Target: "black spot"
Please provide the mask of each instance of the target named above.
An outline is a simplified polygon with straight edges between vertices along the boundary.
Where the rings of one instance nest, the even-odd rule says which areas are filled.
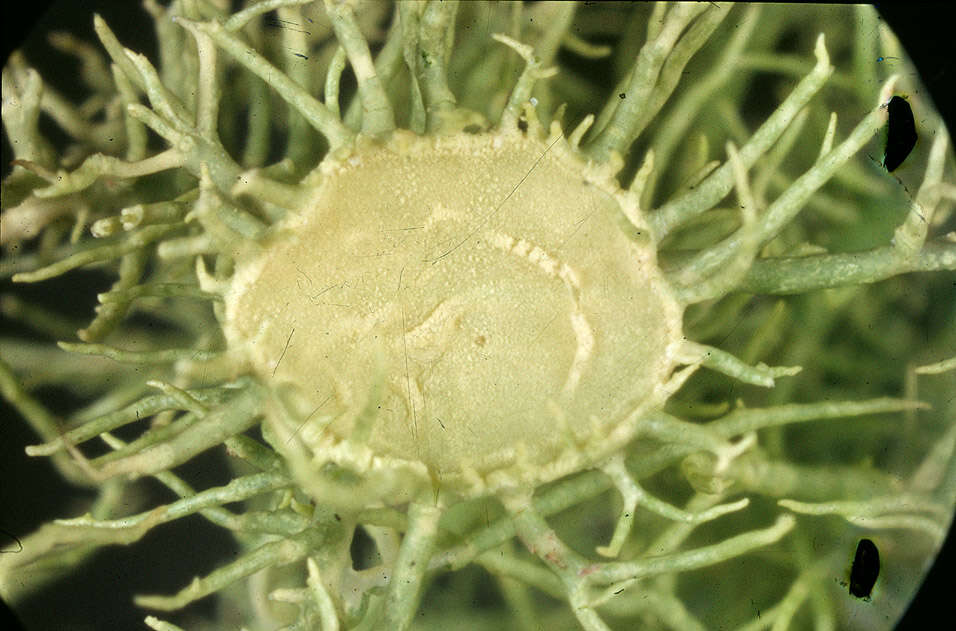
[[[618,94],[619,98],[623,100],[624,99],[626,98],[626,93],[624,92],[622,92]]]
[[[354,570],[361,571],[381,564],[381,559],[376,546],[374,542],[364,529],[360,527],[355,529],[350,547],[350,556]]]
[[[888,128],[883,165],[890,173],[900,166],[910,153],[916,144],[917,138],[914,115],[910,106],[904,98],[899,96],[895,96],[888,102]]]
[[[879,553],[875,544],[869,539],[864,538],[859,541],[851,569],[849,589],[850,594],[858,598],[869,598],[878,577],[880,569]]]
[[[522,118],[518,120],[517,125],[519,129],[523,132],[526,132],[528,129],[528,121]]]

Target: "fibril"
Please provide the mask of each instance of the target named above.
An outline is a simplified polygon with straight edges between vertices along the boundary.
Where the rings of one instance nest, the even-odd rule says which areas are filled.
[[[912,85],[876,60],[904,56],[867,8],[833,22],[856,30],[797,37],[814,56],[796,63],[775,48],[788,22],[776,9],[705,3],[625,7],[611,5],[303,2],[258,2],[231,16],[218,2],[145,3],[156,24],[161,64],[131,50],[97,17],[100,50],[60,34],[53,42],[80,58],[90,99],[71,105],[17,55],[3,70],[4,126],[17,161],[4,182],[2,272],[17,282],[42,282],[96,264],[115,274],[92,322],[78,330],[56,314],[8,295],[3,311],[58,339],[64,353],[16,338],[0,339],[2,392],[41,438],[26,454],[49,457],[65,478],[98,492],[86,514],[23,533],[21,553],[0,557],[0,593],[17,608],[103,544],[131,544],[166,522],[197,513],[236,538],[243,553],[173,595],[136,597],[146,610],[173,612],[214,593],[221,600],[216,621],[164,614],[184,628],[242,626],[249,629],[560,628],[875,628],[897,618],[951,522],[955,492],[952,328],[916,322],[919,309],[956,318],[953,298],[896,308],[901,292],[929,294],[955,266],[953,160],[946,129],[921,97],[922,149],[911,158],[919,175],[889,176],[865,156],[886,124],[888,99]],[[838,585],[864,533],[893,568],[863,604]],[[755,69],[792,77],[773,112],[753,122],[735,107]],[[232,481],[198,490],[182,466],[213,449],[231,458]],[[123,500],[148,475],[179,498],[133,515]],[[44,383],[72,389],[84,403],[67,419],[52,414],[33,388]],[[616,61],[619,71],[600,86],[566,56]],[[495,580],[497,596],[486,607],[473,605],[471,564]],[[67,147],[54,147],[39,130],[46,116],[72,137]],[[913,270],[932,274],[860,288]],[[859,77],[831,64],[849,55]],[[868,333],[875,324],[895,334],[893,341]],[[97,368],[76,380],[78,358]],[[153,629],[180,628],[150,615]]]

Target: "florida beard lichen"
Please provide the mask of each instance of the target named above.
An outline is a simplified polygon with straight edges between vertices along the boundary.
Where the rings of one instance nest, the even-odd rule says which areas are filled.
[[[856,287],[913,271],[954,270],[952,158],[945,129],[927,108],[920,176],[890,181],[871,160],[851,161],[886,123],[886,103],[905,79],[864,65],[878,30],[871,12],[859,10],[853,61],[867,71],[857,85],[835,71],[822,34],[803,42],[815,55],[798,69],[766,41],[782,35],[780,18],[765,9],[689,3],[636,10],[617,46],[632,49],[606,102],[591,101],[587,73],[555,68],[559,47],[588,59],[611,54],[576,33],[619,33],[619,7],[545,3],[493,6],[476,3],[315,3],[279,0],[254,4],[231,16],[218,2],[145,3],[157,23],[161,65],[124,47],[102,19],[93,22],[106,55],[63,37],[55,41],[81,58],[96,98],[77,108],[61,98],[18,56],[4,70],[4,125],[17,159],[4,184],[4,273],[18,282],[42,282],[96,263],[117,275],[90,324],[80,329],[9,297],[3,310],[60,339],[61,349],[99,363],[11,340],[1,340],[0,389],[44,442],[26,448],[29,456],[49,456],[63,477],[99,493],[85,515],[44,525],[23,538],[22,554],[0,556],[0,593],[15,604],[102,545],[134,543],[159,525],[197,513],[241,542],[242,553],[173,595],[136,597],[143,608],[171,612],[218,593],[224,620],[251,628],[505,628],[534,622],[604,631],[612,620],[669,628],[838,626],[876,611],[889,620],[901,610],[876,587],[872,612],[828,584],[863,531],[889,554],[933,556],[953,512],[954,410],[943,385],[916,393],[916,375],[947,375],[952,334],[892,321],[910,339],[933,336],[919,362],[869,388],[873,369],[902,348],[859,332],[874,317]],[[778,108],[756,123],[733,111],[732,97],[745,97],[743,76],[757,67],[794,76]],[[221,446],[235,463],[229,483],[193,489],[182,466]],[[166,504],[132,515],[121,497],[150,475],[177,495]],[[65,420],[51,413],[32,387],[46,382],[81,392],[86,406]],[[468,564],[497,580],[501,602],[487,611],[470,605]],[[836,116],[812,110],[830,81],[855,126],[844,137]],[[75,139],[67,151],[55,151],[36,123],[51,117]],[[895,463],[881,455],[901,431],[885,419],[924,439],[898,446]],[[881,352],[840,351],[844,329]],[[151,334],[127,315],[144,315],[177,331]],[[269,161],[277,130],[287,141],[283,160]],[[111,451],[97,453],[85,443],[98,437]],[[342,81],[354,83],[354,99],[341,98]],[[832,373],[855,386],[829,387]],[[890,289],[871,304],[899,300]],[[150,615],[154,629],[177,628]],[[933,397],[933,415],[916,395]]]

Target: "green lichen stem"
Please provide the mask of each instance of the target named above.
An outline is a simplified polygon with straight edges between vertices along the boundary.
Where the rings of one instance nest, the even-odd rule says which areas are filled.
[[[258,401],[256,389],[251,386],[239,392],[231,399],[207,414],[202,423],[196,423],[168,440],[150,447],[129,457],[104,464],[97,473],[105,479],[120,475],[133,475],[138,477],[169,469],[189,460],[199,453],[224,442],[227,438],[245,431],[254,424],[259,417]]]
[[[522,584],[531,586],[557,599],[563,599],[565,592],[564,586],[558,577],[538,563],[519,558],[513,553],[505,553],[498,548],[482,554],[475,560],[478,564],[497,576],[515,579]]]
[[[311,31],[306,29],[307,24],[303,18],[300,7],[296,6],[285,6],[279,8],[277,12],[281,23],[302,26],[281,29],[280,36],[282,44],[289,54],[284,55],[284,68],[287,75],[297,84],[310,94],[315,94],[315,86],[319,79],[311,60]],[[315,130],[311,126],[308,120],[293,108],[287,108],[287,139],[285,157],[295,163],[310,166],[314,163],[317,151]]]
[[[927,242],[916,257],[901,258],[898,248],[888,246],[862,252],[814,255],[801,257],[777,257],[756,260],[737,290],[750,293],[783,295],[803,293],[815,290],[873,283],[905,273],[947,270],[956,270],[956,244],[942,241]]]
[[[153,109],[177,129],[183,132],[189,131],[190,127],[189,121],[193,118],[175,95],[162,82],[155,68],[145,56],[128,49],[123,49],[125,54],[141,77],[146,94]]]
[[[745,168],[749,169],[774,145],[798,113],[825,84],[833,70],[821,33],[815,48],[817,63],[814,68],[740,149],[740,156]],[[658,240],[662,239],[676,227],[711,208],[730,192],[734,184],[732,165],[727,161],[694,190],[669,201],[648,216]]]
[[[926,240],[933,217],[942,197],[942,181],[948,145],[948,135],[944,127],[940,126],[936,133],[931,146],[923,181],[918,192],[911,202],[910,211],[903,222],[894,232],[893,245],[901,257],[908,258],[917,257]]]
[[[86,249],[71,255],[57,262],[34,271],[17,273],[13,277],[13,282],[36,282],[50,279],[66,272],[95,262],[106,261],[122,257],[163,238],[172,232],[180,228],[180,226],[167,224],[147,227],[128,235],[124,240],[111,244]]]
[[[626,469],[624,454],[617,454],[602,469],[610,477],[622,497],[623,505],[610,545],[597,548],[597,552],[603,556],[612,558],[617,556],[630,533],[637,507],[642,506],[651,512],[670,520],[689,523],[703,523],[717,518],[725,514],[743,509],[749,504],[749,498],[730,503],[714,506],[699,512],[689,512],[667,503],[646,492]]]
[[[11,139],[16,141],[11,144],[15,159],[32,161],[47,169],[53,168],[55,162],[53,148],[39,131],[38,124],[41,112],[40,105],[43,89],[43,83],[39,73],[32,69],[27,69],[23,72],[16,72],[11,68],[4,66],[2,73],[2,91],[4,103],[2,110],[2,118],[5,130]]]
[[[51,186],[33,191],[35,197],[55,197],[84,190],[101,177],[134,178],[184,166],[184,156],[178,149],[172,148],[148,158],[132,163],[115,157],[102,154],[95,154],[86,159],[77,169],[71,172],[60,170],[51,178]]]
[[[146,87],[142,76],[125,52],[126,50],[100,15],[94,13],[94,30],[113,62],[126,77],[140,90],[145,92]]]
[[[676,296],[685,304],[690,304],[720,297],[733,290],[746,275],[756,256],[760,245],[757,218],[757,205],[752,193],[748,177],[736,148],[732,142],[728,142],[726,149],[733,171],[736,191],[742,214],[742,225],[735,234],[739,235],[740,245],[720,273],[704,279],[698,278],[694,275],[678,275],[679,283],[676,288]]]
[[[931,375],[942,374],[949,371],[956,370],[956,356],[935,363],[917,367],[915,370],[916,374],[925,375]]]
[[[362,132],[376,136],[391,132],[395,127],[394,112],[381,80],[376,71],[367,42],[359,29],[352,6],[348,3],[325,0],[326,10],[340,44],[345,50],[358,82],[359,97],[362,103]]]
[[[535,55],[532,47],[521,43],[505,35],[495,33],[492,37],[510,47],[525,60],[526,65],[514,87],[502,113],[498,125],[499,129],[506,130],[513,129],[525,104],[529,99],[536,80],[556,74],[557,68],[542,68],[542,63]]]
[[[290,486],[292,482],[284,476],[272,473],[260,473],[233,479],[224,486],[211,488],[198,493],[194,493],[170,504],[158,506],[148,511],[117,519],[107,520],[94,519],[89,514],[77,518],[54,520],[57,525],[90,531],[96,530],[129,531],[137,530],[148,520],[152,526],[171,521],[215,507],[220,507],[226,504],[244,500]]]
[[[706,567],[739,556],[757,548],[764,547],[777,542],[793,529],[797,521],[790,515],[782,515],[768,528],[752,531],[729,538],[716,544],[695,549],[631,562],[609,562],[598,565],[588,576],[592,582],[605,584],[620,583],[658,574],[679,572]]]
[[[792,500],[779,500],[777,504],[796,513],[816,516],[833,514],[843,516],[847,518],[864,518],[877,517],[898,512],[929,513],[944,522],[950,517],[949,509],[925,497],[911,494],[900,494],[889,496],[877,497],[864,501],[855,501],[851,500],[811,503]]]
[[[238,515],[213,503],[214,504],[199,508],[197,512],[212,523],[218,526],[241,533],[262,533],[289,536],[302,532],[309,524],[309,519],[302,515],[289,510],[263,511],[249,511]],[[193,488],[178,476],[168,471],[153,473],[154,478],[185,500],[193,498],[197,495]],[[127,445],[108,434],[104,434],[103,438],[114,450],[123,450]],[[101,516],[94,512],[85,517],[92,519],[101,519]],[[286,485],[276,486],[277,489],[292,486],[292,481],[288,480]],[[238,437],[234,437],[227,442],[235,442]],[[247,475],[246,480],[251,481]],[[256,480],[252,480],[254,486]]]
[[[408,526],[390,579],[385,604],[384,618],[382,622],[382,628],[403,631],[409,628],[422,595],[423,579],[432,556],[438,531],[438,522],[443,510],[434,505],[416,501],[409,504],[408,517]]]
[[[511,514],[516,534],[529,551],[540,559],[560,578],[573,611],[578,620],[587,631],[604,631],[609,628],[598,615],[586,602],[585,593],[593,565],[587,559],[568,547],[534,507],[529,494],[517,494],[503,498],[505,505]]]
[[[765,156],[756,166],[756,173],[753,179],[753,193],[761,207],[766,207],[766,195],[771,184],[775,183],[775,176],[780,174],[780,167],[799,139],[803,138],[802,133],[809,117],[810,109],[805,107],[797,115],[782,135],[780,139],[768,152]],[[789,185],[789,178],[785,183]]]
[[[160,394],[145,397],[121,409],[87,421],[81,425],[43,444],[27,446],[26,453],[31,456],[49,456],[63,450],[66,443],[78,445],[103,433],[142,419],[146,419],[164,410],[180,409],[176,400],[168,394]],[[217,389],[210,391],[193,391],[193,395],[208,403],[213,403],[223,397]]]
[[[255,74],[247,73],[239,80],[245,83],[248,96],[247,133],[240,162],[244,168],[255,167],[264,165],[268,155],[272,131],[270,94],[269,86]]]
[[[236,32],[240,30],[251,21],[260,16],[283,7],[287,7],[308,4],[315,0],[262,0],[245,8],[234,14],[223,23],[223,27],[230,32]]]
[[[733,7],[732,3],[722,3],[718,6],[711,6],[695,20],[680,39],[661,69],[658,82],[644,107],[637,110],[639,117],[635,121],[629,135],[630,140],[629,145],[642,134],[667,102],[684,75],[684,69],[692,57],[709,41],[711,36]],[[750,7],[735,29],[734,38],[727,48],[721,63],[727,63],[726,55],[733,56],[749,38],[759,18],[760,8],[758,4]],[[732,63],[729,67],[716,66],[714,70],[719,73],[729,72],[733,67]],[[710,72],[704,81],[711,81]],[[631,97],[625,92],[625,102]]]
[[[121,289],[112,289],[98,296],[100,302],[105,304],[130,302],[140,298],[188,298],[204,300],[222,300],[220,295],[203,291],[196,284],[178,283],[153,282],[136,285]]]
[[[196,23],[196,27],[210,35],[214,42],[240,64],[259,77],[275,90],[289,105],[297,110],[321,133],[326,137],[333,148],[345,145],[352,139],[353,133],[321,103],[264,58],[217,22],[210,23]]]
[[[181,434],[187,429],[195,425],[200,421],[200,417],[195,414],[188,412],[180,414],[173,419],[175,412],[170,410],[158,414],[153,421],[152,426],[141,434],[134,440],[124,445],[118,447],[114,446],[113,451],[89,460],[73,446],[68,443],[65,446],[90,473],[93,477],[98,477],[97,471],[106,464],[118,461],[141,453],[147,449]],[[99,438],[111,445],[117,440],[107,432],[103,432]]]
[[[768,388],[773,387],[776,378],[795,375],[801,371],[800,367],[770,367],[763,364],[752,366],[743,362],[731,354],[715,347],[704,345],[689,341],[685,341],[682,345],[682,356],[687,363],[700,362],[703,366],[730,376],[743,382]]]
[[[66,342],[59,342],[57,346],[66,351],[86,355],[100,355],[119,362],[135,364],[166,364],[185,359],[197,360],[202,359],[210,359],[216,356],[215,352],[205,351],[188,348],[176,349],[167,349],[151,351],[129,351],[102,344],[85,344]]]
[[[322,538],[315,530],[310,529],[292,537],[266,543],[236,560],[215,570],[205,577],[196,577],[189,586],[172,596],[150,595],[139,595],[134,598],[134,603],[141,607],[163,611],[173,611],[184,607],[190,603],[223,589],[235,582],[268,567],[286,565],[305,558],[311,549],[322,546]]]
[[[890,398],[878,398],[864,401],[828,401],[806,404],[784,404],[768,408],[738,409],[708,425],[718,434],[728,438],[767,428],[791,424],[820,420],[900,412],[911,409],[924,409],[928,406],[922,402]]]
[[[642,115],[642,110],[647,107],[658,81],[661,70],[687,25],[697,16],[709,8],[704,4],[677,4],[669,11],[660,33],[653,39],[645,43],[635,61],[625,93],[626,97],[617,106],[608,124],[593,141],[586,144],[585,150],[598,160],[606,161],[613,150],[623,154],[635,136],[636,126]],[[613,101],[620,98],[615,93],[610,97]],[[702,41],[696,45],[703,45]]]
[[[447,30],[453,22],[458,9],[457,2],[427,3],[420,15],[419,24],[418,49],[414,67],[421,90],[426,116],[426,130],[440,130],[446,114],[455,109],[457,99],[448,86],[447,69],[449,51],[446,46]]]
[[[786,404],[766,408],[738,409],[699,428],[727,439],[757,431],[797,423],[899,412],[927,407],[924,403],[890,398],[881,398],[864,401],[829,401],[807,404]],[[652,453],[628,458],[629,471],[639,480],[658,472],[700,449],[678,439],[665,444]],[[716,455],[720,451],[710,451]]]
[[[821,158],[770,205],[759,219],[758,234],[760,243],[766,243],[774,237],[797,216],[811,196],[832,177],[835,171],[860,150],[886,122],[888,114],[882,99],[891,91],[896,78],[892,78],[881,91],[881,103],[859,123],[847,139],[836,148]],[[701,276],[712,273],[731,259],[742,246],[742,236],[735,233],[716,246],[702,252],[686,265],[683,272]]]
[[[155,631],[184,631],[181,627],[160,619],[154,616],[146,616],[144,620],[145,624]]]
[[[611,487],[611,480],[599,471],[588,471],[558,483],[534,499],[534,509],[545,516],[551,515],[570,507],[583,500],[598,495]],[[430,564],[430,570],[448,566],[454,569],[459,569],[484,552],[500,545],[515,536],[514,522],[506,516],[470,534],[467,543],[444,550],[435,555]]]
[[[120,322],[126,315],[131,302],[118,300],[108,304],[102,304],[97,308],[94,320],[85,328],[77,331],[77,335],[83,342],[96,342],[103,339],[118,326]],[[122,256],[119,267],[119,277],[110,288],[110,292],[122,292],[138,284],[141,280],[146,268],[150,254],[145,247]]]
[[[324,89],[324,97],[325,105],[333,116],[340,117],[339,89],[342,72],[344,71],[347,56],[344,48],[340,45],[336,50],[330,63],[327,71]]]
[[[217,67],[217,51],[211,39],[208,35],[190,27],[189,23],[182,22],[183,26],[193,35],[196,43],[199,64],[198,73],[196,104],[195,129],[203,138],[212,139],[218,139],[218,122],[220,90],[218,86]]]
[[[418,71],[421,11],[424,4],[417,2],[404,2],[398,4],[397,9],[399,15],[402,45],[402,57],[409,73],[409,115],[408,128],[416,133],[421,134],[425,132],[427,121],[423,91]]]
[[[392,97],[392,101],[396,102],[405,96],[404,92],[405,88],[400,85],[393,87],[394,79],[405,76],[399,72],[403,64],[404,36],[404,25],[402,20],[403,10],[400,5],[395,11],[384,45],[376,57],[374,63],[375,71],[387,93]],[[352,99],[345,113],[343,119],[347,127],[355,129],[360,126],[359,118],[362,106],[361,99]],[[415,83],[415,77],[410,75],[409,81]],[[402,97],[396,98],[395,91],[400,93]]]
[[[338,631],[340,627],[339,622],[339,617],[336,611],[334,603],[321,578],[319,565],[314,558],[310,557],[307,560],[308,579],[307,583],[313,595],[313,597],[319,609],[322,631]]]

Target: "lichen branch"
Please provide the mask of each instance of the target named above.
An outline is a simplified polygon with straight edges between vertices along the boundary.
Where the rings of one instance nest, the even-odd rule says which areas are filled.
[[[740,157],[745,168],[749,169],[774,145],[798,113],[823,86],[833,71],[821,33],[815,48],[817,62],[814,68],[740,149]],[[724,164],[692,191],[667,202],[648,217],[658,239],[662,239],[676,227],[711,208],[730,192],[734,184],[732,166],[729,162]]]
[[[299,111],[315,128],[327,138],[332,147],[344,146],[352,139],[353,133],[344,126],[338,117],[334,116],[326,107],[255,51],[247,46],[237,37],[217,22],[205,23],[195,23],[197,28],[209,34],[213,41],[240,64],[259,77],[279,93],[282,98],[292,107]]]
[[[669,12],[659,34],[652,40],[647,41],[641,50],[630,73],[630,80],[625,91],[626,98],[621,101],[616,93],[610,96],[611,102],[620,101],[606,127],[602,129],[594,140],[586,144],[586,151],[599,160],[606,161],[612,152],[624,153],[639,131],[638,124],[642,116],[642,110],[647,107],[657,85],[662,68],[674,49],[678,39],[690,22],[709,8],[701,4],[676,4]],[[696,37],[694,43],[698,48],[706,41],[706,37]],[[711,11],[723,15],[726,9],[718,9]]]
[[[368,45],[358,26],[352,6],[348,3],[340,0],[325,0],[325,6],[339,42],[345,50],[358,82],[359,96],[362,102],[362,132],[375,136],[388,133],[395,128],[394,113],[390,102],[373,63]]]
[[[390,579],[385,604],[383,624],[385,628],[403,631],[409,628],[422,595],[422,585],[424,576],[432,556],[438,531],[438,521],[443,511],[436,505],[415,501],[410,504],[408,526]]]

